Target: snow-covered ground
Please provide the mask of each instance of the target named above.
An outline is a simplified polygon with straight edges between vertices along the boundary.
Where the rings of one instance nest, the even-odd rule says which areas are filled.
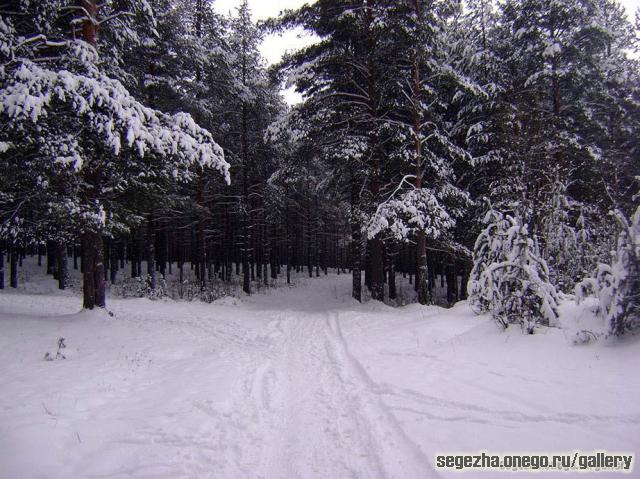
[[[639,453],[640,446],[640,378],[637,372],[640,342],[572,345],[573,332],[592,320],[586,308],[563,306],[564,329],[542,329],[532,337],[514,329],[503,333],[488,318],[475,316],[464,302],[451,309],[413,305],[395,309],[378,303],[356,304],[350,297],[350,276],[331,276],[297,281],[298,285],[243,299],[224,298],[213,303],[110,299],[111,316],[97,312],[79,312],[79,298],[44,287],[47,294],[0,292],[0,478],[158,478],[284,479],[307,478],[417,479],[431,477],[568,477],[572,474],[434,471],[434,455],[445,452],[542,453],[602,450]],[[43,361],[46,351],[55,356],[59,337],[65,337],[64,360]],[[599,473],[596,477],[622,477],[613,473]]]

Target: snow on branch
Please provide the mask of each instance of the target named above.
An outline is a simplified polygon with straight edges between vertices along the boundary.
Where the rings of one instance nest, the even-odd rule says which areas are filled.
[[[400,240],[405,240],[412,231],[423,230],[429,238],[437,239],[447,230],[455,226],[455,221],[441,204],[436,195],[430,189],[416,189],[407,192],[397,199],[390,200],[380,205],[369,223],[367,233],[369,238],[372,238],[384,230],[388,230],[393,236]]]
[[[124,145],[141,158],[148,154],[175,159],[175,168],[185,169],[193,165],[217,169],[229,183],[229,164],[225,161],[222,149],[213,139],[210,133],[196,124],[190,115],[183,113],[168,115],[142,105],[128,92],[120,82],[94,71],[88,75],[79,74],[64,70],[58,71],[49,70],[25,59],[7,75],[5,86],[0,92],[0,114],[11,120],[13,129],[17,131],[29,123],[35,126],[48,122],[60,123],[62,117],[71,121],[73,130],[78,124],[92,132],[91,140],[111,151],[114,156],[120,155]]]

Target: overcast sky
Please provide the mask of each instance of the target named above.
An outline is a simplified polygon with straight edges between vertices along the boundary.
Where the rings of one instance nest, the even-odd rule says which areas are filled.
[[[262,46],[261,51],[269,64],[277,63],[287,49],[295,49],[305,45],[313,41],[305,32],[300,30],[287,32],[281,36],[270,36],[266,37]],[[261,20],[277,16],[282,10],[296,8],[308,2],[304,0],[249,0],[249,5],[255,20]],[[221,13],[227,13],[234,10],[241,2],[241,0],[214,0],[214,7]]]
[[[269,64],[276,63],[287,50],[294,50],[313,42],[313,38],[300,30],[295,30],[286,33],[281,36],[269,36],[265,38],[261,48],[261,52]],[[276,16],[285,9],[296,8],[306,3],[309,0],[249,0],[249,5],[255,20],[260,20]],[[218,12],[226,14],[230,11],[234,11],[237,6],[241,3],[241,0],[214,0],[214,7]],[[633,18],[634,13],[640,5],[640,0],[620,0],[623,5],[627,8],[630,18]],[[291,104],[300,100],[300,96],[291,90],[284,92],[287,102]]]

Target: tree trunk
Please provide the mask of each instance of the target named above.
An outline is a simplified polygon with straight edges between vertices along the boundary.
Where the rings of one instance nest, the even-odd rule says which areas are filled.
[[[380,88],[378,80],[379,74],[374,58],[372,54],[368,59],[366,67],[368,116],[371,123],[368,135],[368,142],[370,150],[370,161],[369,168],[370,172],[369,187],[372,198],[376,205],[379,200],[381,181],[381,152],[380,139],[376,129],[381,115],[379,106]],[[370,290],[372,299],[384,302],[384,246],[382,236],[378,235],[368,242],[368,248],[366,278],[366,283]],[[369,0],[366,4],[365,15],[367,38],[367,45],[370,55],[378,49],[377,39],[374,33],[375,27],[377,6],[375,0]]]
[[[418,302],[423,305],[430,304],[430,293],[429,288],[426,249],[426,236],[424,231],[420,230],[417,235],[416,250],[416,282],[418,297]]]
[[[68,279],[67,245],[62,241],[57,241],[57,252],[56,256],[57,260],[58,280],[58,286],[60,290],[65,290],[67,285]]]
[[[249,149],[248,126],[248,113],[246,104],[243,100],[241,110],[241,142],[240,140],[243,175],[243,206],[245,209],[243,212],[242,233],[244,236],[244,249],[242,257],[243,261],[243,290],[247,295],[251,294],[251,281],[253,277],[253,258],[252,245],[249,226],[250,216],[249,185]],[[247,84],[247,58],[246,43],[247,39],[243,38],[242,45],[242,51],[241,78],[243,86]]]
[[[380,301],[384,301],[384,268],[383,241],[378,235],[369,242],[370,246],[370,257],[371,279],[371,285],[370,287],[372,299]]]
[[[166,278],[166,274],[168,258],[169,254],[168,253],[169,244],[168,231],[168,226],[164,223],[160,236],[161,241],[160,242],[159,267],[158,269],[163,279]],[[170,262],[169,264],[169,270],[170,268]]]
[[[139,276],[138,263],[138,256],[137,239],[135,231],[132,231],[131,240],[129,246],[129,255],[131,262],[131,278],[135,278]]]
[[[84,9],[85,20],[82,23],[82,36],[84,40],[95,48],[97,46],[98,26],[98,6],[96,0],[80,0],[80,4]]]
[[[55,242],[51,240],[47,240],[46,245],[46,255],[47,257],[46,274],[54,276],[54,279],[57,279],[56,268],[56,261],[55,256],[56,250],[56,246]]]
[[[148,221],[148,232],[147,236],[148,248],[147,269],[147,273],[149,277],[149,286],[151,291],[155,291],[156,287],[156,274],[155,255],[156,257],[155,248],[155,234],[153,221],[153,217],[149,214]]]
[[[178,258],[179,280],[179,297],[182,299],[184,295],[184,259],[185,255],[184,251],[184,234],[182,228],[178,232],[178,249],[177,254]]]
[[[5,258],[5,254],[6,242],[2,241],[0,241],[0,290],[3,290],[5,287],[5,275],[4,270]]]
[[[110,280],[111,284],[115,284],[117,279],[118,264],[119,264],[118,260],[119,248],[115,240],[112,239],[110,243],[111,248],[110,249]]]
[[[200,283],[200,287],[203,292],[206,289],[207,281],[207,268],[206,245],[204,222],[204,218],[201,218],[198,224],[197,255],[197,268],[198,276]]]
[[[413,62],[412,103],[414,106],[412,114],[413,118],[413,124],[412,126],[414,139],[415,157],[415,188],[418,190],[422,189],[422,177],[423,173],[422,164],[422,125],[424,120],[423,115],[424,111],[422,108],[422,89],[419,58],[415,57]],[[417,231],[416,246],[416,260],[415,283],[419,303],[425,305],[430,303],[430,294],[428,280],[426,244],[426,234],[424,230]],[[422,16],[421,6],[419,0],[414,0],[413,8],[419,22]]]
[[[359,224],[355,222],[352,225],[352,294],[353,298],[362,303],[361,267],[361,261],[362,257],[361,246],[361,233]]]
[[[467,299],[467,285],[469,278],[470,272],[469,268],[465,265],[462,267],[461,276],[461,285],[460,294],[459,296],[461,300],[463,300]]]
[[[389,246],[388,250],[387,259],[388,286],[388,292],[390,300],[396,299],[397,295],[396,284],[396,276],[395,261],[397,252],[395,243],[392,242]]]
[[[10,249],[10,288],[18,288],[18,276],[17,272],[18,268],[18,257],[17,259],[18,252],[15,244],[11,244]]]
[[[288,186],[286,186],[285,193],[285,233],[286,249],[285,253],[286,265],[286,278],[287,284],[291,284],[291,274],[292,252],[292,245],[290,228],[289,197],[289,193]]]
[[[83,307],[86,309],[92,309],[95,307],[100,307],[104,308],[106,305],[106,296],[104,276],[104,248],[102,234],[95,232],[85,232],[82,236],[84,272],[83,273]]]
[[[265,258],[263,265],[263,282],[265,286],[268,286],[269,282],[268,269],[268,263]]]

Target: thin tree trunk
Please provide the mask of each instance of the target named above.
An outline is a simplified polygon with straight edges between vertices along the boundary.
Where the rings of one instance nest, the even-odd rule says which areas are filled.
[[[110,280],[111,284],[115,284],[117,279],[118,263],[118,258],[119,248],[115,240],[112,239],[110,243],[111,248],[110,249]]]
[[[370,253],[371,285],[370,287],[372,299],[380,301],[384,301],[384,254],[383,256],[384,247],[382,239],[378,236],[376,236],[369,242],[370,248]]]
[[[54,279],[57,279],[56,268],[56,261],[55,257],[56,247],[55,242],[51,240],[47,240],[46,245],[46,255],[47,257],[46,274],[54,276]]]
[[[62,241],[57,241],[57,259],[58,281],[58,286],[60,290],[65,290],[67,285],[68,279],[68,269],[67,252],[67,248],[66,244]]]
[[[131,262],[131,278],[135,278],[139,276],[140,272],[138,269],[138,252],[136,232],[132,231],[131,240],[129,246],[129,254]]]
[[[361,264],[362,253],[361,250],[361,236],[360,225],[355,222],[352,225],[352,294],[353,298],[362,303]]]
[[[286,211],[285,212],[285,225],[286,247],[286,278],[287,284],[291,284],[291,274],[292,252],[292,245],[290,227],[289,205],[288,196],[288,186],[285,192]]]
[[[416,267],[415,278],[418,296],[418,302],[423,305],[430,304],[431,300],[430,295],[428,276],[428,271],[426,251],[426,236],[424,230],[419,230],[417,234],[416,255]]]
[[[389,299],[396,299],[397,295],[396,282],[396,277],[395,260],[397,252],[395,243],[392,242],[389,246],[388,250],[387,259],[388,286]]]
[[[422,177],[423,173],[422,166],[422,137],[421,132],[423,120],[422,100],[421,95],[422,87],[421,83],[420,66],[417,56],[413,62],[412,94],[413,112],[413,124],[412,126],[414,139],[415,157],[415,188],[418,190],[422,189]],[[424,230],[417,230],[416,241],[416,258],[415,285],[418,296],[418,302],[423,305],[431,303],[428,280],[426,242],[426,234]],[[421,7],[419,0],[414,0],[413,8],[419,22],[422,16]]]
[[[352,288],[352,297],[362,303],[361,268],[362,253],[361,248],[361,230],[356,213],[358,208],[360,196],[356,177],[352,169],[351,173],[350,198],[350,206],[352,211],[351,228],[352,239],[351,248]]]
[[[156,266],[155,263],[155,235],[153,219],[152,215],[149,215],[147,227],[148,229],[147,239],[148,245],[147,272],[149,279],[149,286],[151,291],[155,291],[157,284]]]
[[[11,244],[10,247],[10,288],[18,288],[18,257],[17,259],[18,252],[15,244]]]
[[[83,254],[84,258],[83,289],[83,307],[86,309],[92,309],[95,307],[100,307],[104,308],[106,305],[106,294],[104,276],[104,248],[102,234],[95,232],[85,232],[82,236]]]
[[[253,278],[253,266],[252,243],[250,235],[249,223],[250,219],[249,184],[249,151],[248,128],[248,113],[246,104],[243,100],[241,110],[241,153],[243,173],[243,205],[245,209],[243,212],[242,234],[244,235],[243,268],[243,291],[247,294],[251,294],[251,281]],[[247,84],[247,38],[242,38],[242,50],[241,79],[243,86]]]
[[[178,258],[179,280],[179,297],[183,299],[184,293],[184,239],[184,234],[182,229],[179,229],[178,234],[178,253],[177,251]]]
[[[6,242],[4,241],[0,241],[0,290],[3,290],[5,287],[5,274],[4,270],[5,260],[5,256]]]

